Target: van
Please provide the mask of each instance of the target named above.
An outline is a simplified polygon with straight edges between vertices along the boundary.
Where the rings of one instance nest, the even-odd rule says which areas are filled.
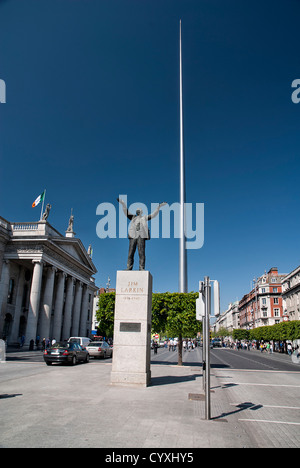
[[[70,337],[68,341],[69,342],[74,342],[78,344],[83,348],[86,348],[91,341],[92,340],[86,337]]]

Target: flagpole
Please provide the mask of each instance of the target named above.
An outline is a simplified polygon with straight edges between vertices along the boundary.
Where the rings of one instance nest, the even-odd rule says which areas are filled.
[[[181,23],[180,19],[180,39],[179,43],[180,49],[180,240],[179,263],[179,292],[186,293],[188,288],[187,281],[187,259],[186,250],[185,227],[185,171],[184,150],[183,117],[183,97],[182,74],[182,56]]]
[[[44,204],[44,202],[46,194],[46,189],[44,189],[44,195],[42,203],[41,211],[40,218],[40,222],[42,220],[42,216]]]

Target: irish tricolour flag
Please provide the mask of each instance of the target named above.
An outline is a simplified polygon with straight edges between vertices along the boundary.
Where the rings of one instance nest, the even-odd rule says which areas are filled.
[[[45,196],[45,191],[44,189],[43,193],[38,196],[35,200],[32,205],[32,207],[36,207],[39,203],[43,201]]]

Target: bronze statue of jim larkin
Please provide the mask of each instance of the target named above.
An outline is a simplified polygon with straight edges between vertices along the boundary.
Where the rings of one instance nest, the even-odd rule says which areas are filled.
[[[123,211],[125,215],[131,221],[129,227],[128,235],[129,241],[129,248],[127,266],[127,270],[132,270],[134,262],[134,255],[137,247],[138,248],[139,260],[139,270],[141,271],[145,270],[145,241],[150,239],[150,234],[148,226],[147,221],[155,217],[159,212],[160,208],[166,204],[166,202],[160,203],[153,213],[143,216],[143,212],[142,209],[137,209],[135,214],[131,214],[128,210],[126,205],[124,201],[118,198],[118,202],[122,205]]]

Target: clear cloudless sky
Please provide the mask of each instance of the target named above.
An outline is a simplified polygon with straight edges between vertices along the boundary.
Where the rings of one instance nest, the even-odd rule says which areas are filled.
[[[0,215],[10,221],[38,221],[41,207],[31,208],[32,202],[46,188],[46,202],[53,206],[48,220],[60,233],[65,234],[72,207],[74,216],[74,229],[86,248],[92,243],[94,263],[97,269],[96,284],[105,288],[108,275],[114,288],[117,270],[126,268],[128,239],[98,239],[96,207],[103,202],[113,203],[118,211],[117,196],[127,194],[129,204],[142,201],[150,208],[151,203],[166,201],[170,204],[179,201],[179,21],[182,20],[184,114],[187,203],[205,203],[205,241],[202,249],[188,251],[188,286],[190,291],[198,291],[198,281],[207,275],[220,281],[222,310],[249,291],[252,280],[276,265],[281,273],[288,273],[299,265],[300,225],[299,208],[300,140],[299,135],[300,105],[291,101],[293,79],[300,79],[300,0],[274,1],[262,0],[93,0],[0,0],[0,78],[6,82],[6,104],[0,104]],[[172,239],[151,239],[146,245],[146,267],[154,277],[154,291],[178,291],[179,240]]]

